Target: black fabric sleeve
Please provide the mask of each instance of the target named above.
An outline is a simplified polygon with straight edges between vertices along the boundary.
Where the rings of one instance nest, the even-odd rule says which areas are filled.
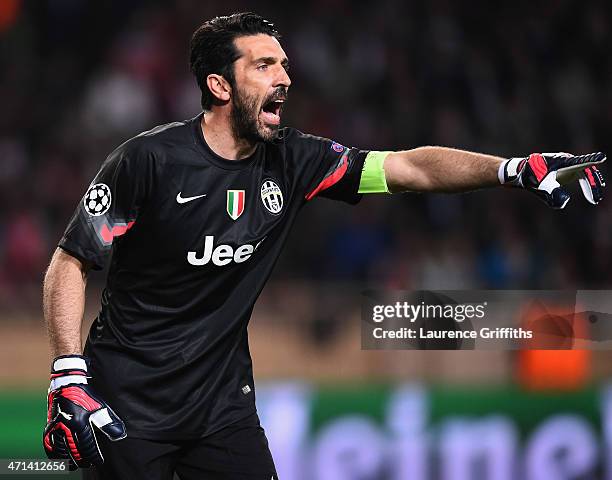
[[[354,204],[358,203],[362,196],[358,192],[365,159],[369,151],[346,147],[329,139],[306,134],[294,129],[286,128],[284,134],[284,139],[287,151],[288,160],[294,162],[295,168],[304,191],[304,200],[309,201],[317,197],[322,197]]]
[[[147,201],[153,181],[153,165],[154,157],[142,140],[137,137],[120,146],[107,157],[79,203],[58,246],[78,259],[91,265],[93,269],[99,270],[104,268],[113,247],[136,223]]]

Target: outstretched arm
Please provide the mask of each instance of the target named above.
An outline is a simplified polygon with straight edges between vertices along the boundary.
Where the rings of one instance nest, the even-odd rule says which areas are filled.
[[[393,193],[406,191],[457,192],[467,191],[490,186],[499,185],[498,174],[499,168],[504,159],[489,155],[436,146],[426,146],[410,150],[389,153],[384,162],[384,167],[388,188]]]
[[[595,204],[603,199],[604,178],[595,166],[606,161],[606,155],[600,152],[578,156],[565,153],[536,153],[524,158],[503,159],[498,157],[443,147],[428,146],[405,151],[389,152],[384,159],[383,167],[387,188],[391,193],[407,191],[428,192],[461,192],[503,184],[526,189],[535,194],[549,206],[558,209],[564,208],[570,198],[569,193],[561,186],[578,179],[584,195],[589,202]]]

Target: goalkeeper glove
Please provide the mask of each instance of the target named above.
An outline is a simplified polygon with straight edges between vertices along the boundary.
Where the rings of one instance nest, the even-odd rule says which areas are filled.
[[[565,153],[535,153],[525,158],[510,158],[501,164],[498,172],[499,180],[503,184],[524,188],[534,193],[550,207],[557,209],[563,209],[570,199],[570,194],[561,186],[577,179],[585,197],[591,204],[598,204],[603,198],[603,188],[605,184],[603,177],[596,165],[604,162],[607,156],[603,153],[598,152],[592,154],[577,156]]]
[[[104,433],[112,441],[123,439],[127,436],[124,424],[108,405],[94,394],[87,382],[87,363],[85,357],[78,355],[64,355],[54,359],[51,372],[51,382],[48,393],[47,416],[47,423],[43,436],[43,443],[48,459],[61,459],[68,458],[70,470],[102,464],[104,460],[95,436],[94,425]]]

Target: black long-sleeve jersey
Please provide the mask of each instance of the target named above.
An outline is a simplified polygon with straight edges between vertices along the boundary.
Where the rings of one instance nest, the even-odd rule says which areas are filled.
[[[282,128],[278,140],[258,144],[254,153],[246,159],[230,161],[215,154],[205,142],[200,125],[202,114],[191,120],[164,125],[138,135],[120,146],[107,158],[79,204],[59,244],[63,250],[100,270],[112,257],[100,311],[91,328],[84,352],[91,360],[92,384],[125,422],[129,436],[152,439],[186,439],[204,436],[255,412],[255,391],[246,329],[255,302],[271,272],[298,212],[311,199],[318,195],[357,204],[359,183],[367,151],[351,148],[289,128]]]

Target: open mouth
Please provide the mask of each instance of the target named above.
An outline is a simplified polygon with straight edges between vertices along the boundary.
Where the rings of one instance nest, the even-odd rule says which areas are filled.
[[[268,102],[264,104],[261,110],[262,117],[266,123],[276,125],[280,124],[280,118],[282,110],[284,104],[284,100],[274,100]]]

